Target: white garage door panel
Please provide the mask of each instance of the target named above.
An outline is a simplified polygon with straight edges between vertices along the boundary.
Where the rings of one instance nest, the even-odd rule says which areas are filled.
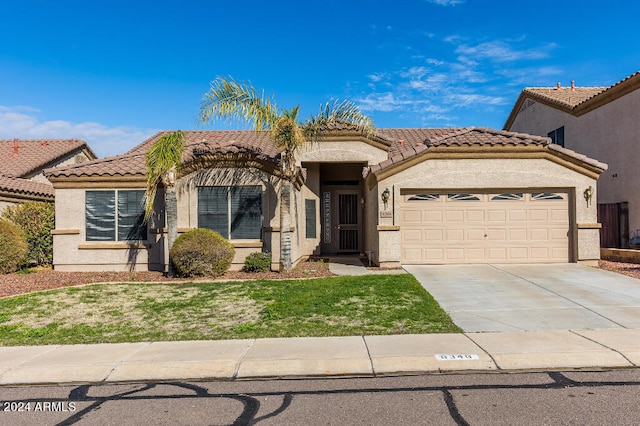
[[[568,194],[559,192],[519,193],[473,193],[439,194],[426,192],[403,194],[401,204],[401,237],[402,263],[484,263],[493,262],[516,263],[539,262],[568,262],[569,225]]]

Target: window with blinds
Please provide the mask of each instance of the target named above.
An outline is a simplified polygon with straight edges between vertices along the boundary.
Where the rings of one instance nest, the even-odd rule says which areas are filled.
[[[85,229],[87,241],[120,241],[147,240],[147,229],[144,220],[144,208],[143,204],[144,190],[102,190],[98,191],[85,191]]]
[[[242,186],[226,187],[198,187],[198,227],[212,229],[228,239],[236,240],[245,239],[261,239],[262,233],[262,191],[260,186]]]

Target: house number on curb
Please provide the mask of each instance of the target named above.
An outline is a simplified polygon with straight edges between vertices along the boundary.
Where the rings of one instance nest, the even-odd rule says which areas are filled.
[[[331,192],[324,192],[323,197],[324,234],[324,243],[331,243],[331,232],[332,234],[331,225]]]
[[[445,361],[474,360],[478,360],[479,356],[475,354],[436,354],[438,355],[434,355],[437,361]]]

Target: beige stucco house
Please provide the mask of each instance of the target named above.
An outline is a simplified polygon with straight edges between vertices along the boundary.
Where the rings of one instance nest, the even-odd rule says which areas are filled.
[[[595,192],[596,181],[607,165],[553,144],[549,138],[473,127],[452,129],[378,129],[374,137],[338,129],[321,141],[304,147],[298,156],[299,171],[291,201],[292,261],[296,262],[312,255],[364,254],[375,264],[391,268],[406,264],[585,262],[599,259],[599,236],[595,203],[582,195],[589,188]],[[150,145],[167,132],[160,132],[125,154],[50,171],[47,175],[56,189],[56,228],[54,232],[54,265],[57,270],[165,270],[168,260],[162,191],[158,191],[155,216],[147,223],[142,223],[142,200],[146,182],[144,157]],[[249,131],[186,131],[187,146],[177,188],[179,233],[202,226],[218,231],[236,246],[233,268],[239,269],[248,253],[259,251],[279,252],[279,199],[280,154],[266,134]],[[279,256],[274,254],[272,268],[278,270]]]
[[[54,202],[54,188],[44,175],[44,170],[48,168],[73,164],[95,159],[96,155],[89,147],[85,141],[74,139],[45,139],[35,140],[14,139],[10,140],[0,140],[0,213],[7,207],[24,201],[39,201]]]
[[[563,88],[559,82],[556,87],[542,88],[525,88],[520,95],[504,126],[505,130],[548,136],[565,147],[607,163],[609,167],[598,181],[598,198],[599,220],[603,225],[601,239],[603,247],[626,248],[632,243],[640,244],[640,73],[640,71],[609,87],[579,87],[572,82],[570,86]]]

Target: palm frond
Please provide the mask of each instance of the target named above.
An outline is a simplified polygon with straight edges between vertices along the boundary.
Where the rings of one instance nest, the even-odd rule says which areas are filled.
[[[362,133],[367,136],[373,136],[375,128],[371,119],[367,116],[361,113],[358,106],[347,100],[339,101],[335,99],[320,106],[318,114],[307,119],[304,127],[307,138],[312,141],[316,141],[325,133],[332,130],[353,130]]]
[[[264,92],[260,93],[249,83],[236,81],[235,79],[218,77],[211,84],[209,91],[205,94],[201,103],[199,116],[203,124],[218,119],[228,119],[234,121],[251,122],[256,131],[272,128],[278,115],[278,109],[271,97],[265,97]]]
[[[182,161],[182,156],[186,146],[185,137],[183,131],[178,131],[162,135],[150,148],[145,157],[147,173],[147,186],[144,199],[145,203],[145,220],[148,219],[153,211],[153,205],[155,198],[157,186],[162,181],[167,179],[171,180],[176,179],[168,176],[170,173],[177,174],[180,168]],[[173,182],[165,182],[165,184],[169,184]]]
[[[298,150],[306,141],[305,133],[297,120],[299,108],[299,106],[284,112],[279,116],[271,130],[271,137],[275,144],[281,151],[281,159],[282,169],[286,176],[294,176],[296,167],[295,164],[295,156]]]

